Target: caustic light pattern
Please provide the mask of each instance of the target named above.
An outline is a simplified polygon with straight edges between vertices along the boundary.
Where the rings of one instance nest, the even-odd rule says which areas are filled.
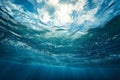
[[[0,0],[0,60],[7,60],[19,62],[21,63],[36,64],[54,65],[61,66],[77,66],[75,67],[84,66],[96,66],[96,65],[100,66],[115,65],[119,65],[120,63],[120,1],[118,0]]]

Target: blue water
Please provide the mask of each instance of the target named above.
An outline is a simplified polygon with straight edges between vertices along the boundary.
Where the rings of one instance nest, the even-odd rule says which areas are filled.
[[[119,80],[120,71],[119,68],[113,68],[115,67],[109,68],[110,67],[102,68],[98,68],[94,67],[94,68],[87,67],[77,68],[65,67],[45,66],[35,65],[31,65],[21,64],[13,62],[12,63],[10,62],[1,61],[0,64],[1,65],[0,68],[1,73],[0,74],[0,80],[67,80],[65,79],[74,80]]]
[[[120,0],[110,0],[112,1],[106,0],[54,0],[56,1],[48,0],[20,0],[22,1],[16,0],[0,0],[0,80],[64,80],[87,80],[85,79],[92,80],[119,80],[120,78],[120,20]]]

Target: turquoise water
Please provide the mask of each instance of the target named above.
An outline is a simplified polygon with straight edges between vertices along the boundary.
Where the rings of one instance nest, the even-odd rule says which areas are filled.
[[[49,0],[48,1],[44,0],[24,0],[20,1],[16,0],[1,0],[0,3],[0,73],[0,80],[8,80],[10,76],[12,80],[26,80],[42,80],[40,79],[47,80],[66,79],[70,79],[74,80],[79,79],[91,79],[95,80],[102,79],[115,79],[119,78],[120,70],[119,68],[120,64],[120,5],[119,7],[120,1],[118,0],[100,0],[102,1],[96,0],[72,0],[74,1],[69,0],[63,1],[65,0],[55,0],[54,3]]]

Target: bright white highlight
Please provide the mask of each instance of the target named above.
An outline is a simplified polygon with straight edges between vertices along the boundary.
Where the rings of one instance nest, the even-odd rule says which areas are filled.
[[[23,23],[30,28],[40,31],[41,30],[47,30],[51,31],[47,33],[46,36],[47,37],[51,37],[54,35],[58,36],[65,35],[63,36],[67,35],[68,37],[69,33],[74,35],[78,34],[83,34],[87,32],[87,30],[93,27],[98,27],[101,23],[102,22],[106,22],[106,21],[112,12],[113,13],[115,14],[113,10],[115,8],[112,8],[106,12],[102,17],[102,15],[98,16],[96,16],[101,8],[101,4],[103,4],[104,0],[100,1],[98,0],[94,0],[93,7],[89,6],[89,1],[85,0],[28,0],[33,6],[34,11],[32,12],[28,10],[28,12],[25,8],[24,5],[19,5],[14,3],[10,1],[5,2],[5,7],[11,16],[22,23]],[[109,3],[109,5],[113,3],[113,1]],[[1,6],[3,4],[1,3],[0,3]]]
[[[71,3],[60,2],[60,0],[47,0],[45,1],[46,5],[41,9],[38,8],[39,12],[38,10],[39,14],[39,17],[43,23],[44,23],[48,24],[48,22],[52,24],[54,26],[63,26],[72,24],[74,21],[74,19],[73,18],[77,16],[72,16],[73,11],[80,12],[78,11],[82,12],[86,3],[86,0],[80,0],[76,1],[75,5],[74,3],[73,5],[71,1]],[[51,7],[55,10],[54,13],[50,14],[49,15],[50,11],[48,11],[49,7]]]
[[[42,18],[42,21],[46,23],[50,21],[50,17],[48,13],[47,12],[45,13],[44,14]]]
[[[69,15],[71,15],[73,10],[73,6],[71,4],[67,5],[65,4],[63,4],[59,6],[57,10],[56,8],[55,14],[54,12],[55,18],[54,19],[55,25],[66,25],[64,24],[69,23],[73,22],[72,17]]]

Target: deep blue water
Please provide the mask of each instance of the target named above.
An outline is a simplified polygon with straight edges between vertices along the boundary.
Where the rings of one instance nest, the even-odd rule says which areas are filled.
[[[0,0],[0,80],[87,80],[120,80],[120,22],[120,0],[110,0],[112,1],[106,0],[54,0],[56,1],[48,0]]]
[[[0,64],[0,80],[119,80],[120,78],[120,72],[119,68],[108,67],[104,68],[99,68],[93,67],[95,68],[85,67],[76,68],[66,67],[60,67],[50,66],[34,65],[29,65],[17,63],[15,62],[1,61]]]

